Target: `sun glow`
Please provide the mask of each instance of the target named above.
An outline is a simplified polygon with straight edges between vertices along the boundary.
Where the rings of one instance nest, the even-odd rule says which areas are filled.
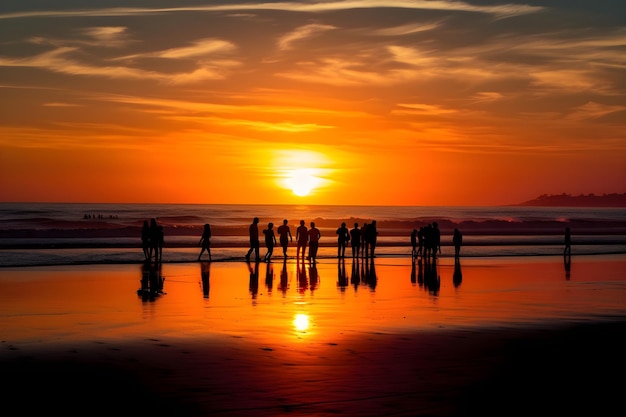
[[[302,197],[311,196],[317,193],[321,189],[330,185],[333,181],[328,178],[333,174],[332,162],[325,153],[309,150],[302,150],[287,149],[278,151],[274,157],[274,163],[278,185],[291,191],[295,196]]]
[[[294,194],[298,196],[307,196],[316,188],[321,184],[322,180],[321,178],[315,175],[313,169],[297,169],[292,171],[289,177],[285,181],[287,187],[291,189]]]

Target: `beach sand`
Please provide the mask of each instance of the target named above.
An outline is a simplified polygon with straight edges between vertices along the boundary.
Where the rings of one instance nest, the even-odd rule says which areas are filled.
[[[92,265],[0,269],[0,370],[2,374],[4,409],[25,414],[51,412],[66,415],[102,415],[138,413],[184,416],[375,416],[562,415],[566,413],[616,414],[622,408],[626,319],[626,256],[573,257],[570,271],[566,273],[560,257],[541,257],[462,260],[462,282],[458,280],[453,259],[441,260],[438,265],[439,287],[429,287],[415,278],[410,259],[376,259],[374,286],[371,281],[355,283],[350,279],[351,261],[346,262],[348,286],[337,260],[319,263],[313,276],[308,268],[305,287],[292,260],[257,266],[240,262],[161,265],[164,295],[145,298],[136,294],[146,271],[139,265]],[[297,327],[298,313],[310,320],[308,328]]]

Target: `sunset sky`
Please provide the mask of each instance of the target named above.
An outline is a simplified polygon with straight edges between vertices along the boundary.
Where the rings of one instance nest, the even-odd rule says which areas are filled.
[[[293,1],[288,2],[163,0],[145,1],[22,0],[0,4],[0,202],[250,203],[255,204],[463,205],[516,204],[544,194],[626,193],[626,3],[620,0],[472,1],[417,0]]]

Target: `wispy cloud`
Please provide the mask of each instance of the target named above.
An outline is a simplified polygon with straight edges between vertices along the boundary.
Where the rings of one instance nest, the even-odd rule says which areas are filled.
[[[278,41],[278,46],[280,50],[286,50],[291,48],[293,44],[299,40],[307,38],[313,36],[318,33],[330,30],[335,29],[335,27],[330,25],[316,24],[309,24],[304,26],[300,27],[289,33],[281,37]]]
[[[29,17],[83,17],[106,16],[122,16],[187,12],[244,11],[279,10],[297,12],[309,12],[313,13],[331,11],[358,9],[389,8],[425,10],[459,11],[489,14],[500,18],[535,13],[545,9],[540,6],[533,6],[521,4],[485,5],[474,5],[459,1],[429,0],[396,0],[386,1],[364,0],[355,0],[353,1],[337,1],[308,3],[286,2],[234,3],[197,6],[184,6],[165,8],[126,7],[71,10],[56,10],[30,11],[7,13],[0,14],[0,19],[13,19]]]

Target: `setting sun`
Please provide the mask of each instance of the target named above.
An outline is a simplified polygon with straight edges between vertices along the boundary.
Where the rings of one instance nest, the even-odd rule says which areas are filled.
[[[298,196],[306,196],[310,194],[315,188],[319,186],[321,182],[321,178],[314,175],[312,169],[296,169],[286,181],[287,186],[291,189],[294,194]]]

